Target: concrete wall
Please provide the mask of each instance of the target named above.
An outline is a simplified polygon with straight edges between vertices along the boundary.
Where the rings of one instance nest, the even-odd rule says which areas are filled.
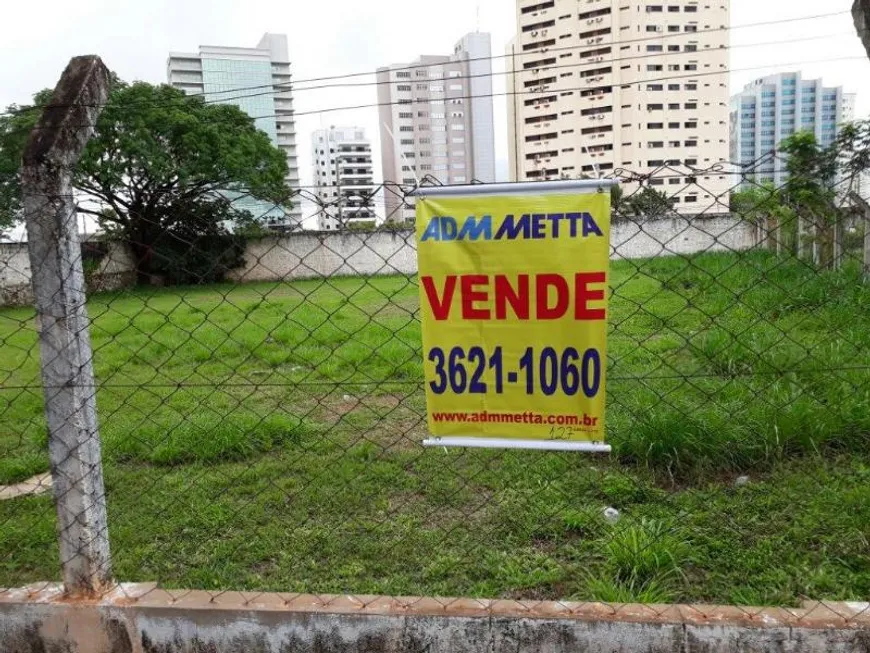
[[[245,253],[246,266],[231,273],[230,278],[236,281],[268,281],[350,275],[416,274],[416,251],[413,232],[409,231],[394,232],[344,233],[339,234],[321,233],[303,233],[281,238],[267,238],[250,242]]]
[[[342,275],[415,274],[417,269],[415,236],[411,230],[393,233],[383,232],[352,234],[302,234],[281,238],[269,238],[251,243],[245,255],[246,266],[230,275],[235,281],[268,281]],[[754,230],[750,224],[727,216],[710,218],[678,217],[640,223],[619,221],[613,225],[611,237],[611,258],[615,260],[649,258],[667,255],[690,254],[709,251],[742,251],[754,246]]]
[[[33,297],[31,283],[31,268],[28,251],[27,243],[0,243],[0,307],[33,305]],[[89,291],[96,292],[115,290],[132,284],[136,280],[133,273],[134,265],[132,255],[127,248],[119,243],[110,243],[107,254],[102,260],[98,269],[89,279]]]
[[[0,593],[0,653],[292,653],[611,653],[704,653],[809,652],[864,653],[870,648],[870,617],[867,604],[818,604],[805,609],[770,609],[699,606],[654,606],[416,598],[291,595],[228,592],[216,593],[159,590],[150,585],[125,585],[100,600],[65,599],[57,586],[42,585]]]
[[[353,275],[417,274],[416,245],[413,231],[361,233],[302,233],[284,237],[270,237],[250,242],[245,255],[246,266],[230,273],[230,280],[240,282],[273,281]],[[688,218],[678,217],[640,223],[616,222],[611,230],[612,259],[637,259],[679,254],[683,255],[709,251],[741,251],[754,246],[754,231],[751,225],[727,216],[708,218]],[[30,288],[30,265],[25,244],[0,244],[0,306],[32,304]],[[91,283],[91,291],[115,290],[133,282],[133,261],[128,249],[114,242]]]

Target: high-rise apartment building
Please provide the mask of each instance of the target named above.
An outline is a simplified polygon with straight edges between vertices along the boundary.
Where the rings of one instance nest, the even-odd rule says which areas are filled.
[[[333,231],[347,229],[362,224],[375,224],[373,168],[371,145],[362,127],[332,127],[312,132],[312,149],[314,178],[320,211],[317,216],[318,229],[322,231]]]
[[[723,174],[693,175],[692,170],[709,168],[728,158],[728,56],[729,0],[516,0],[517,35],[507,47],[509,152],[511,180],[539,180],[607,176],[619,168],[644,174],[667,165],[686,172],[685,177],[670,171],[649,181],[677,200],[676,208],[683,212],[724,210],[728,203],[716,204],[726,193],[729,182]]]
[[[167,66],[168,80],[171,85],[188,93],[203,95],[207,101],[236,105],[255,119],[256,126],[267,134],[275,145],[285,152],[289,170],[286,180],[289,187],[295,190],[299,185],[292,92],[290,86],[291,77],[287,37],[280,34],[265,34],[255,48],[212,46],[200,46],[198,53],[170,53]],[[297,225],[302,217],[297,204],[287,212],[249,198],[238,198],[238,205],[277,228],[288,228]]]
[[[377,77],[383,177],[385,181],[411,185],[428,175],[445,184],[462,184],[477,180],[483,182],[495,182],[495,155],[492,88],[491,39],[489,33],[469,33],[457,43],[452,55],[444,56],[425,55],[408,64],[397,64],[377,69]],[[386,218],[397,221],[414,220],[414,209],[394,194],[386,192]]]
[[[783,160],[767,155],[775,151],[781,142],[798,131],[812,131],[820,145],[827,147],[835,141],[840,125],[854,118],[855,96],[844,93],[842,87],[825,87],[820,79],[804,80],[799,72],[766,76],[751,83],[731,99],[731,160],[751,170],[750,176],[756,181],[773,183],[779,187],[788,177]]]

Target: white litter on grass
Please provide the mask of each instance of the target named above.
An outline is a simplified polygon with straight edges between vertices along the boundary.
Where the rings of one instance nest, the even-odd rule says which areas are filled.
[[[344,396],[343,394],[343,399],[345,402],[349,402],[353,401],[353,397],[349,395],[345,394]]]
[[[748,485],[750,482],[750,477],[745,475],[738,477],[735,481],[735,487],[742,487]]]
[[[603,514],[606,521],[612,524],[616,524],[620,518],[620,513],[617,509],[610,507],[604,508]]]
[[[6,500],[16,498],[22,496],[34,496],[46,493],[52,489],[52,479],[50,473],[44,473],[30,478],[20,483],[6,486],[0,486],[0,500]]]

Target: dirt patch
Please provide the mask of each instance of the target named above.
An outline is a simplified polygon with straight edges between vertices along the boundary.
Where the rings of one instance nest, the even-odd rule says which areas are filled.
[[[47,493],[52,490],[52,479],[50,473],[43,473],[30,478],[20,483],[6,486],[0,486],[0,500],[7,500],[23,496],[35,496]]]

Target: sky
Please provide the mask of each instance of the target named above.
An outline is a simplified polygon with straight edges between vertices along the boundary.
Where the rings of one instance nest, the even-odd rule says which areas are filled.
[[[515,29],[514,0],[439,0],[425,3],[415,0],[167,0],[43,0],[39,2],[14,2],[5,7],[0,33],[0,106],[27,102],[34,91],[53,86],[71,56],[97,53],[123,80],[166,81],[166,58],[170,51],[196,51],[200,45],[255,46],[265,32],[287,33],[295,83],[294,100],[297,112],[320,112],[298,117],[296,128],[302,184],[312,183],[310,134],[314,129],[334,125],[364,126],[373,142],[376,179],[380,179],[377,108],[327,112],[323,109],[376,103],[376,87],[363,86],[304,91],[306,79],[371,71],[384,64],[409,62],[421,54],[448,54],[464,33],[478,30],[492,33],[494,55],[499,58]],[[732,23],[730,84],[732,94],[753,79],[771,73],[801,70],[806,78],[822,77],[826,84],[857,93],[857,117],[870,116],[870,65],[848,13],[853,0],[731,0]],[[494,97],[498,179],[507,179],[506,98]],[[495,94],[504,92],[504,60],[496,57],[493,62]],[[843,11],[834,17],[750,27],[740,26]],[[347,81],[368,83],[374,77],[360,77]]]

